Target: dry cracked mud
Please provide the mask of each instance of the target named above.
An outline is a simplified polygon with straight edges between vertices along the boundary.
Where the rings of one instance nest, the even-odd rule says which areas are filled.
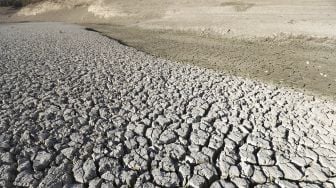
[[[290,36],[282,35],[270,37],[257,37],[252,39],[248,39],[243,37],[227,37],[194,33],[190,32],[179,32],[171,30],[159,30],[141,29],[136,27],[101,24],[82,24],[91,30],[96,31],[119,41],[123,44],[130,46],[155,56],[177,62],[190,64],[205,68],[223,72],[224,73],[260,81],[266,83],[274,84],[280,87],[286,87],[293,88],[301,92],[311,95],[326,97],[336,100],[336,40],[331,38],[319,38],[307,36]]]
[[[320,99],[290,90],[189,65],[183,65],[154,57],[78,26],[59,23],[23,23],[0,25],[0,186],[5,187],[211,187],[335,187],[336,179],[336,106],[334,102]]]

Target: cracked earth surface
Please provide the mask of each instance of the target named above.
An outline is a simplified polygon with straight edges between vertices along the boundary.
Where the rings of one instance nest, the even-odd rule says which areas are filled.
[[[290,90],[267,85],[254,81],[226,75],[213,71],[159,59],[120,44],[94,32],[87,31],[78,26],[56,23],[25,23],[19,24],[0,25],[0,186],[5,187],[212,187],[335,187],[336,179],[336,107],[335,103],[318,99]]]

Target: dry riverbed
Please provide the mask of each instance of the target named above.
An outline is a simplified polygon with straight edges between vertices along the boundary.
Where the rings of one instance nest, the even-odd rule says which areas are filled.
[[[180,64],[165,59],[157,58],[75,25],[56,23],[23,23],[0,25],[0,187],[62,187],[66,188],[81,187],[185,187],[255,187],[259,188],[272,187],[320,187],[333,188],[336,183],[336,113],[336,106],[334,102],[320,99],[287,89],[202,68],[196,66]]]
[[[135,27],[128,27],[117,25],[93,24],[84,24],[84,26],[95,30],[105,35],[118,40],[122,43],[153,55],[161,57],[182,63],[187,63],[210,69],[222,71],[234,75],[260,80],[282,86],[298,89],[307,93],[335,98],[336,94],[336,41],[327,37],[309,37],[304,35],[296,36],[283,35],[270,37],[241,38],[233,37],[228,38],[214,35],[205,35],[189,32],[181,32],[170,30],[161,30],[143,29]]]
[[[82,24],[86,27],[96,30],[127,45],[156,56],[163,57],[177,62],[191,64],[224,72],[228,74],[240,76],[295,89],[314,95],[335,99],[336,93],[336,34],[336,4],[334,0],[285,0],[281,1],[271,0],[255,0],[251,1],[245,0],[236,1],[224,0],[183,0],[179,1],[155,0],[146,0],[136,3],[132,0],[98,0],[77,0],[59,1],[49,0],[26,6],[21,9],[5,8],[0,8],[0,22],[45,21],[55,21]]]

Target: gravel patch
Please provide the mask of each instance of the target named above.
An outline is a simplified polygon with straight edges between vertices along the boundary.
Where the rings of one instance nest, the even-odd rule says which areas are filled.
[[[178,64],[143,53],[78,26],[58,23],[24,23],[0,25],[0,183],[0,187],[158,187],[179,187],[183,186],[202,187],[334,187],[336,182],[336,126],[336,106],[334,102],[322,100],[293,91],[192,66]]]

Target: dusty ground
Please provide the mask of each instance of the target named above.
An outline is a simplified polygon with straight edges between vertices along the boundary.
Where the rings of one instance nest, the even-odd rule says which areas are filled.
[[[119,0],[113,1],[102,0],[98,1],[85,0],[77,1],[48,1],[38,4],[31,5],[19,10],[8,10],[1,8],[0,22],[27,21],[59,21],[83,24],[121,41],[126,44],[154,55],[163,57],[183,63],[189,63],[242,76],[274,83],[284,86],[293,87],[311,93],[336,98],[336,55],[335,51],[336,7],[334,0],[312,1],[305,0],[291,1],[266,1],[262,0],[248,1],[222,1],[216,0],[206,1],[202,0],[192,1],[184,0],[179,2],[164,0],[153,0],[139,1],[135,4],[133,0],[123,1]]]
[[[186,32],[162,31],[156,31],[118,26],[85,24],[86,27],[93,28],[112,38],[117,39],[124,44],[131,46],[151,54],[169,59],[175,61],[188,63],[216,70],[221,70],[227,73],[274,83],[278,85],[296,88],[299,88],[305,91],[332,97],[336,97],[336,42],[324,39],[311,39],[303,37],[295,37],[283,39],[269,38],[261,38],[249,40],[245,39],[232,38],[206,37]]]
[[[336,182],[335,149],[335,102],[314,97],[286,88],[274,86],[265,82],[307,90],[307,92],[335,98],[336,84],[335,30],[336,22],[335,2],[331,0],[263,1],[229,1],[209,0],[183,1],[160,0],[70,1],[56,0],[33,5],[18,10],[5,8],[0,8],[0,22],[45,21],[57,21],[79,23],[136,48],[166,59],[157,58],[74,25],[49,23],[0,24],[0,127],[0,187],[22,186],[45,187],[152,187],[156,186],[227,187],[335,187]],[[231,76],[231,74],[247,77],[252,79]],[[175,63],[165,59],[175,60],[183,64]]]
[[[200,188],[204,187],[219,188],[251,187],[262,188],[296,188],[317,187],[334,188],[336,184],[336,106],[334,102],[315,98],[295,91],[229,75],[220,72],[189,65],[183,65],[163,59],[157,58],[75,25],[56,23],[22,23],[0,25],[0,187],[40,187],[63,188],[86,187],[92,188],[131,187],[187,187]]]
[[[247,0],[182,0],[178,1],[166,0],[144,0],[140,1],[132,0],[100,0],[96,1],[90,0],[51,0],[26,7],[20,10],[13,18],[18,19],[22,19],[27,18],[31,20],[66,20],[80,22],[119,23],[123,25],[134,25],[143,28],[169,29],[217,34],[228,36],[247,36],[251,37],[260,36],[269,36],[274,34],[285,33],[297,35],[331,36],[335,37],[336,23],[336,2],[333,0],[284,0],[280,1],[274,0],[255,0],[251,1]]]

